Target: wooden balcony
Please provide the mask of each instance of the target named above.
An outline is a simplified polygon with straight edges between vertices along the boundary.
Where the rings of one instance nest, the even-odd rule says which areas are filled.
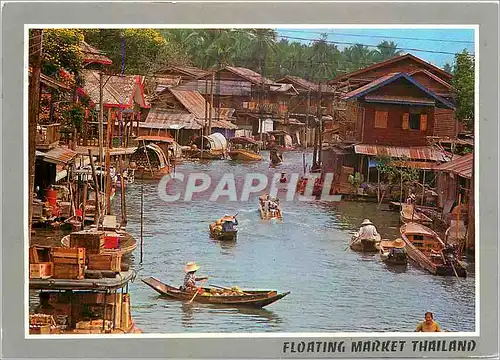
[[[53,148],[59,143],[60,137],[60,124],[52,124],[50,125],[39,125],[37,130],[36,141],[36,150],[48,150]]]

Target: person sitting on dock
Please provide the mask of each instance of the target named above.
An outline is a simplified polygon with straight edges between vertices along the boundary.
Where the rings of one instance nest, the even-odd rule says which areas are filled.
[[[286,173],[284,172],[281,173],[280,183],[287,183],[287,180]]]
[[[359,239],[365,239],[369,240],[374,239],[378,236],[378,233],[376,228],[372,222],[368,219],[364,219],[358,232],[357,237]]]
[[[185,265],[184,270],[186,274],[184,278],[184,283],[182,287],[181,285],[181,290],[184,291],[191,291],[189,292],[197,291],[198,287],[196,286],[196,282],[199,281],[203,281],[208,280],[208,277],[204,277],[198,278],[195,274],[197,270],[201,267],[194,262],[189,262]]]
[[[425,320],[418,324],[416,328],[415,332],[440,332],[442,331],[437,323],[437,322],[434,321],[432,312],[426,312],[425,315]]]

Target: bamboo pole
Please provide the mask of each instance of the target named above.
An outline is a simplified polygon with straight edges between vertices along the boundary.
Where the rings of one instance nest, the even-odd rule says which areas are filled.
[[[118,168],[120,176],[121,202],[121,208],[122,226],[126,225],[127,223],[126,205],[126,201],[125,196],[126,196],[125,191],[125,185],[124,181],[125,181],[123,174],[122,160],[122,156],[120,155],[119,154],[118,161]]]
[[[425,186],[426,172],[424,168],[423,171],[423,189],[422,196],[421,205],[424,205],[425,193],[425,188],[426,184]]]
[[[141,206],[140,210],[141,214],[141,225],[140,234],[141,238],[140,245],[140,262],[142,265],[143,259],[143,214],[144,208],[143,204],[144,200],[144,189],[142,184],[141,187]]]
[[[92,172],[93,180],[94,180],[95,192],[96,193],[95,198],[96,206],[95,204],[94,223],[98,226],[101,209],[101,206],[99,194],[100,189],[95,170],[94,162],[92,152],[93,151],[89,148],[88,150],[89,156]]]

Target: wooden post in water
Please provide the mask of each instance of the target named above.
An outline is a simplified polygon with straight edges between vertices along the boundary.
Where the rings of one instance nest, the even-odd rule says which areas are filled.
[[[425,194],[425,181],[426,175],[425,177],[426,173],[424,168],[423,170],[423,190],[421,204],[422,206],[426,205],[424,204]]]
[[[82,215],[82,222],[81,227],[82,231],[84,229],[85,219],[85,212],[87,197],[88,188],[88,184],[86,181],[83,188],[83,196]]]
[[[142,265],[143,259],[143,203],[144,198],[143,185],[141,185],[141,210],[140,208],[141,214],[141,229],[140,234],[141,238],[140,247],[140,262]]]

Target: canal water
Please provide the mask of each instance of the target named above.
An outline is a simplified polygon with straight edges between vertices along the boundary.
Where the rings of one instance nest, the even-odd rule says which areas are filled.
[[[185,174],[184,185],[177,181],[167,186],[169,194],[185,187],[189,174],[200,173],[208,175],[212,181],[210,188],[187,201],[166,202],[158,195],[158,182],[136,182],[127,189],[128,231],[140,239],[140,218],[141,186],[144,194],[144,232],[143,263],[140,265],[140,247],[132,254],[131,265],[137,272],[137,278],[131,285],[132,315],[137,326],[147,333],[220,332],[361,332],[412,331],[427,311],[431,311],[443,329],[451,331],[475,331],[475,287],[474,264],[469,265],[469,278],[439,277],[430,275],[413,264],[404,269],[385,266],[378,256],[356,253],[347,248],[349,240],[364,218],[372,219],[383,238],[394,239],[399,236],[399,213],[377,208],[377,204],[356,202],[282,201],[284,223],[271,223],[260,220],[257,196],[263,192],[252,194],[248,201],[240,201],[241,187],[247,173],[265,173],[271,178],[275,172],[300,173],[303,168],[302,152],[286,152],[283,164],[275,169],[266,161],[248,164],[229,161],[187,162],[177,165],[175,172]],[[262,310],[234,309],[195,303],[187,305],[183,302],[163,298],[139,279],[151,276],[171,285],[180,286],[184,278],[183,266],[188,261],[196,261],[201,267],[197,275],[211,277],[207,283],[227,287],[238,286],[243,289],[265,289],[291,292],[288,296]],[[238,241],[229,243],[211,240],[208,229],[210,223],[226,214],[237,214],[239,224]],[[237,202],[222,196],[216,201],[209,201],[213,191],[223,176],[234,177],[238,196]],[[306,161],[312,162],[309,153]],[[280,192],[283,199],[286,192]]]

